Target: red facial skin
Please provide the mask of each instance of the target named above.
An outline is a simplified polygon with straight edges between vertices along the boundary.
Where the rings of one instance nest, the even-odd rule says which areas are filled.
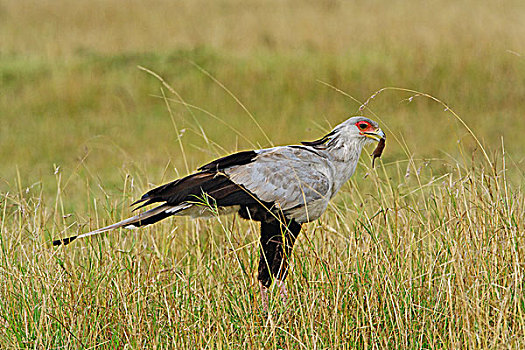
[[[355,124],[358,129],[360,130],[360,134],[362,135],[366,132],[373,132],[376,130],[371,124],[366,121],[360,121]]]

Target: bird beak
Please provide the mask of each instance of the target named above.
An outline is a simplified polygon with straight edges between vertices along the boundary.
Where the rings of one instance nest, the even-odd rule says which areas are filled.
[[[379,128],[372,132],[364,132],[364,136],[378,142],[382,139],[385,139],[386,137],[386,136],[383,131]]]

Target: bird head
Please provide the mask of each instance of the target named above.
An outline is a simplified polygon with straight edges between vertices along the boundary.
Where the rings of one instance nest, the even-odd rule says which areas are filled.
[[[368,118],[361,116],[356,116],[348,119],[344,122],[337,126],[334,130],[340,137],[344,137],[348,140],[359,140],[360,143],[366,144],[370,143],[374,141],[378,142],[386,137],[383,131],[381,130],[376,122]]]
[[[376,122],[366,117],[360,116],[356,116],[350,118],[338,125],[329,133],[320,139],[308,142],[302,142],[302,144],[320,149],[332,149],[344,147],[352,147],[357,146],[359,150],[365,145],[374,141],[380,142],[386,138],[385,133],[381,130]]]

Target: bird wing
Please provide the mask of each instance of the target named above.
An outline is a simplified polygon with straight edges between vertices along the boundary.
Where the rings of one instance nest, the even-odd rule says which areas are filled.
[[[206,211],[194,206],[204,194],[218,207],[231,207],[239,205],[261,204],[267,208],[274,204],[284,211],[289,211],[291,218],[304,222],[317,217],[325,210],[331,188],[331,183],[323,171],[326,167],[318,153],[303,146],[288,146],[256,151],[244,151],[216,160],[201,167],[200,171],[151,190],[133,204],[143,204],[136,209],[155,203],[163,203],[156,207],[125,220],[90,232],[54,241],[53,245],[68,244],[78,238],[89,236],[122,227],[137,227],[151,224],[172,215],[185,215],[200,216],[205,215]],[[310,214],[303,209],[308,205],[316,209]]]
[[[318,153],[303,146],[285,146],[260,151],[252,162],[237,166],[233,166],[222,170],[232,182],[245,188],[256,196],[259,200],[270,203],[275,203],[284,211],[303,206],[319,201],[328,203],[331,186],[329,166],[327,164],[327,160]]]

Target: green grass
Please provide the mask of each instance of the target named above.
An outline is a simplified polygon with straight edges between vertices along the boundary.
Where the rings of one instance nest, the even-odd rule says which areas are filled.
[[[140,2],[100,1],[87,6],[68,0],[53,2],[5,2],[0,5],[0,286],[0,348],[391,348],[522,348],[525,335],[524,260],[525,249],[524,142],[525,85],[523,5],[520,1],[480,4],[470,1],[411,4],[377,1],[356,4],[333,1],[309,2],[298,7],[292,2],[270,2],[222,0],[205,7],[203,2],[179,3],[157,0],[146,7]],[[388,86],[402,87],[433,95],[457,113],[459,120],[444,105],[420,94],[394,89],[383,91],[370,100],[364,113],[379,121],[388,136],[385,152],[376,169],[370,169],[370,148],[363,155],[357,171],[320,220],[304,226],[291,260],[293,269],[287,282],[291,301],[282,306],[277,291],[272,291],[270,318],[262,312],[257,286],[258,226],[233,216],[208,220],[170,219],[146,229],[116,231],[59,248],[51,247],[50,240],[102,226],[131,214],[128,205],[146,190],[187,173],[215,157],[238,150],[313,140],[350,115],[358,114],[361,104],[377,91]],[[176,91],[175,95],[138,65],[155,71]],[[260,129],[236,99],[240,101],[260,125]]]
[[[249,58],[234,57],[211,50],[201,49],[161,54],[127,54],[112,56],[85,54],[66,62],[10,57],[0,58],[2,80],[7,88],[1,108],[2,118],[1,159],[15,159],[25,185],[42,180],[50,187],[54,181],[53,164],[61,166],[68,176],[75,175],[75,170],[88,171],[115,185],[122,181],[122,175],[115,171],[115,166],[140,165],[154,183],[163,181],[162,173],[169,159],[182,174],[218,155],[236,150],[270,145],[266,138],[242,109],[229,95],[190,62],[204,68],[234,93],[254,115],[274,144],[281,144],[314,138],[347,117],[358,112],[359,104],[318,82],[322,81],[344,90],[361,101],[383,86],[394,85],[432,93],[453,106],[485,142],[498,147],[503,134],[510,153],[521,150],[520,135],[525,122],[519,116],[524,112],[520,97],[525,95],[522,79],[525,74],[523,63],[512,56],[503,56],[496,67],[489,68],[474,60],[466,64],[466,73],[444,71],[448,62],[440,62],[439,58],[416,71],[410,56],[394,63],[387,57],[370,60],[311,53],[293,55],[262,53]],[[418,148],[413,151],[417,157],[443,156],[439,152],[455,153],[457,140],[465,138],[465,130],[436,105],[419,97],[408,103],[409,93],[384,92],[371,102],[372,110],[381,117],[389,130]],[[136,65],[148,67],[159,73],[189,103],[205,110],[223,121],[219,122],[205,113],[173,103],[174,120],[178,128],[185,131],[181,139],[189,155],[188,170],[183,162],[171,118],[161,98],[158,80],[139,70]],[[1,189],[13,185],[17,170],[10,161],[1,165],[4,180]],[[405,155],[399,147],[390,147],[385,159],[393,160]],[[482,80],[493,80],[501,76],[501,89],[490,89]],[[420,70],[430,70],[424,81],[416,73]],[[398,66],[391,72],[385,72],[383,67]],[[432,82],[438,82],[440,86],[432,88]],[[232,125],[239,133],[231,132]]]
[[[95,221],[93,227],[119,218],[120,199],[111,198],[107,201],[94,199],[101,206],[80,214],[87,217],[62,219],[59,210],[42,207],[38,195],[27,198],[25,193],[6,195],[4,203],[1,241],[4,290],[2,297],[4,344],[32,347],[94,346],[102,344],[106,347],[142,346],[229,347],[323,348],[380,346],[420,348],[520,346],[523,334],[523,280],[522,273],[524,200],[520,189],[510,188],[502,172],[495,177],[490,168],[479,166],[450,168],[447,174],[435,180],[431,165],[423,166],[419,174],[406,177],[403,163],[393,163],[371,173],[366,180],[353,180],[320,221],[307,225],[293,256],[293,270],[288,283],[291,299],[288,305],[280,305],[276,294],[272,305],[273,319],[267,319],[261,310],[255,273],[257,264],[257,227],[230,216],[208,221],[174,220],[138,231],[123,231],[76,243],[64,249],[51,249],[45,240],[76,230],[76,222],[90,217]]]

